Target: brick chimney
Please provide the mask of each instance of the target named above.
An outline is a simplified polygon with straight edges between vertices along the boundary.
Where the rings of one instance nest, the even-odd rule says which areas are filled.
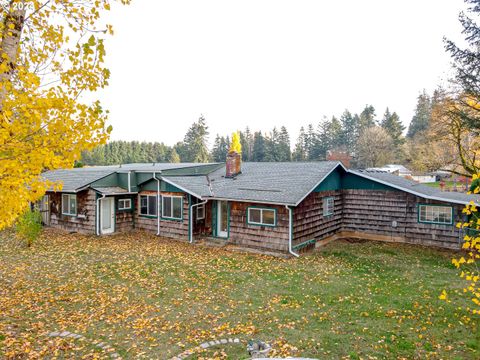
[[[235,151],[231,151],[227,154],[226,163],[226,178],[232,178],[241,173],[241,154]]]

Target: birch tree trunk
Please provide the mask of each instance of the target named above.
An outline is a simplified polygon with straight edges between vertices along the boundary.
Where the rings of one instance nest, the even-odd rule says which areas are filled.
[[[26,11],[24,5],[24,1],[15,3],[10,0],[9,9],[4,15],[2,34],[1,33],[0,54],[1,64],[6,63],[6,69],[0,72],[0,114],[3,114],[3,106],[7,93],[7,84],[11,81],[16,65],[18,55],[21,36],[24,25]],[[19,7],[14,8],[15,4]]]

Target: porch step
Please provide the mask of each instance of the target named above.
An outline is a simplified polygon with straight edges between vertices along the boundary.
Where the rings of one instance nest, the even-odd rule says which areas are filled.
[[[228,245],[228,243],[226,240],[217,238],[201,238],[203,239],[195,240],[195,244],[199,245],[215,247],[224,247]]]

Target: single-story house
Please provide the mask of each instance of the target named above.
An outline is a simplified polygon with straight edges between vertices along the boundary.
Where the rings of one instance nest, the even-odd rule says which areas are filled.
[[[327,241],[338,238],[358,238],[404,242],[450,248],[460,248],[463,237],[462,231],[454,225],[463,219],[462,208],[471,201],[480,202],[477,196],[458,193],[445,193],[385,172],[350,170],[336,161],[272,163],[241,162],[239,157],[228,157],[227,163],[131,164],[49,171],[43,175],[46,179],[64,184],[61,191],[48,191],[41,204],[45,223],[50,226],[77,232],[101,235],[140,229],[162,236],[187,240],[192,243],[201,239],[216,239],[245,248],[252,248],[266,252],[297,255],[300,250],[307,250]]]

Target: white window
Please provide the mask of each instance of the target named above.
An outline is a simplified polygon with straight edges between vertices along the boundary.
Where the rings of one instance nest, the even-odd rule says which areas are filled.
[[[325,197],[327,198],[323,198],[323,216],[330,216],[334,214],[334,197]]]
[[[199,220],[205,219],[205,204],[203,204],[196,207],[196,219]]]
[[[157,214],[157,195],[140,195],[140,205],[139,209],[140,211],[140,215],[151,216],[156,216]]]
[[[249,207],[247,210],[247,223],[250,224],[255,225],[272,226],[276,226],[276,210],[272,209],[264,208]]]
[[[77,198],[75,194],[62,194],[62,214],[72,216],[76,216],[77,214]]]
[[[427,205],[419,205],[419,222],[423,223],[442,224],[446,224],[450,225],[453,224],[453,208],[449,206]]]
[[[162,196],[162,217],[164,218],[178,220],[182,220],[182,216],[183,198],[182,196]]]
[[[119,199],[118,202],[118,210],[127,210],[131,209],[131,199]]]

